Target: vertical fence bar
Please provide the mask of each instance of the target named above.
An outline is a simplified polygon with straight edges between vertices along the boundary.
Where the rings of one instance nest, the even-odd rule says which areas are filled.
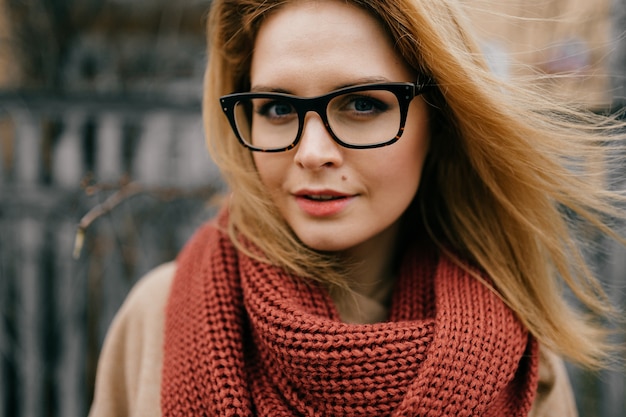
[[[80,181],[85,172],[82,144],[80,140],[80,130],[86,116],[81,111],[67,110],[63,116],[64,129],[56,145],[53,150],[52,171],[52,182],[56,185],[65,189],[78,189],[80,186]]]
[[[119,180],[123,170],[122,165],[122,127],[123,129],[122,116],[118,113],[108,112],[104,112],[97,116],[96,153],[96,177],[98,181],[107,182],[113,182]]]
[[[41,174],[42,148],[42,141],[41,122],[39,118],[27,109],[20,109],[14,111],[12,115],[15,122],[16,129],[15,142],[15,178],[17,184],[25,186],[34,186],[39,182]]]
[[[199,187],[210,183],[214,183],[219,176],[217,168],[209,157],[203,133],[202,118],[195,114],[191,115],[179,115],[175,120],[175,128],[176,136],[174,144],[175,150],[174,168],[177,185],[184,187]]]
[[[136,179],[143,185],[148,187],[160,185],[158,186],[172,185],[174,182],[172,177],[170,157],[173,149],[173,135],[175,134],[172,130],[172,115],[162,111],[156,111],[146,114],[143,120],[143,127],[134,161],[134,171]]]
[[[54,379],[57,392],[56,416],[84,416],[86,409],[85,374],[84,370],[86,359],[86,335],[84,329],[84,321],[86,306],[86,280],[77,274],[76,265],[72,258],[72,247],[76,230],[74,222],[68,218],[62,218],[55,230],[53,238],[54,249],[55,295],[55,309],[57,316],[56,329],[58,349],[57,360],[54,369]]]
[[[9,327],[11,300],[10,296],[11,292],[12,282],[8,262],[10,257],[8,242],[14,241],[11,238],[9,225],[5,218],[0,213],[0,417],[7,416],[10,411],[11,393],[14,382],[11,374],[14,343]]]
[[[13,123],[7,112],[0,108],[0,185],[8,182],[9,170],[12,164],[13,154],[13,145],[15,141],[13,130]]]
[[[46,301],[43,291],[41,268],[42,258],[42,244],[44,236],[43,229],[41,222],[32,218],[27,217],[16,220],[16,243],[19,249],[18,255],[17,274],[18,278],[16,323],[17,341],[18,345],[16,361],[18,380],[20,416],[27,417],[36,417],[46,415],[45,408],[46,391],[45,390],[46,374],[44,329],[49,323],[44,322],[42,315],[44,311],[42,307]]]

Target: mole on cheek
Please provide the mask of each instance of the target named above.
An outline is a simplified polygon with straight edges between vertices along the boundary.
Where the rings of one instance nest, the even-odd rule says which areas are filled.
[[[346,181],[347,179],[348,178],[344,175],[341,177],[342,181]]]

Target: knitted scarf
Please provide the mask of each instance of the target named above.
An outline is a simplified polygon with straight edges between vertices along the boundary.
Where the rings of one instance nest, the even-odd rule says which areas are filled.
[[[164,357],[162,374],[161,405],[165,416],[527,416],[537,388],[538,344],[500,299],[466,271],[444,257],[431,254],[411,253],[406,256],[394,289],[388,322],[366,325],[343,324],[327,291],[321,287],[289,275],[280,269],[257,261],[236,250],[226,235],[212,223],[201,229],[181,253],[166,312]]]

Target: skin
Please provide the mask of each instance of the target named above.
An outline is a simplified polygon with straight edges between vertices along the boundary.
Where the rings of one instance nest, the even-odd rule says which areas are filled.
[[[347,149],[334,142],[317,114],[308,113],[302,139],[295,149],[278,154],[252,153],[262,181],[280,212],[303,243],[316,250],[336,252],[362,265],[353,278],[363,284],[363,292],[372,294],[387,280],[400,218],[413,199],[418,189],[429,142],[428,109],[422,98],[417,96],[411,103],[405,131],[400,140],[393,145],[375,149]],[[380,24],[364,10],[335,0],[297,2],[286,6],[274,13],[262,24],[256,40],[250,75],[252,91],[280,91],[304,97],[318,96],[345,86],[376,82],[410,82],[416,79],[415,73],[394,50],[392,43]],[[303,191],[333,190],[349,196],[349,201],[339,213],[328,216],[312,216],[298,205],[296,195]]]

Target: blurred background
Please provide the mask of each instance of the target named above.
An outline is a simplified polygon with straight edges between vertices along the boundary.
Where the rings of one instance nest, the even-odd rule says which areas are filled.
[[[85,416],[91,401],[96,363],[105,332],[130,288],[143,273],[161,263],[172,259],[197,226],[215,213],[215,202],[225,187],[205,150],[200,109],[205,53],[204,27],[210,0],[0,0],[0,417]],[[545,90],[599,112],[615,111],[626,105],[626,0],[464,0],[493,70],[506,79],[541,73]],[[626,417],[626,376],[623,371],[592,373],[569,366],[581,416]],[[596,240],[590,255],[614,301],[626,308],[626,252],[611,241]],[[621,187],[626,179],[623,164],[617,164],[608,180]]]

